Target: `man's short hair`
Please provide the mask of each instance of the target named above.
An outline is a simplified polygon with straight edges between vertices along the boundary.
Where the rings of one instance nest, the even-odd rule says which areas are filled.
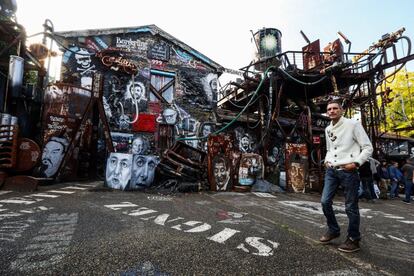
[[[329,100],[327,104],[327,106],[330,104],[337,104],[342,110],[343,108],[341,101],[337,99],[331,99],[333,100]]]
[[[219,164],[221,163],[222,165],[223,163],[226,168],[228,167],[228,161],[223,156],[217,155],[219,156],[215,156],[213,159],[213,163],[214,165]]]

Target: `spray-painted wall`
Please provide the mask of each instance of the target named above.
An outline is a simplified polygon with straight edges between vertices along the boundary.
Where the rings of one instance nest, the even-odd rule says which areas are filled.
[[[94,73],[99,72],[103,74],[103,104],[110,129],[115,152],[130,155],[130,181],[128,186],[111,185],[114,187],[134,189],[141,185],[150,186],[153,177],[145,180],[135,172],[140,170],[136,165],[144,159],[159,162],[160,154],[178,138],[205,136],[215,130],[215,122],[212,113],[217,101],[217,79],[220,72],[220,66],[152,25],[148,27],[136,29],[132,32],[97,32],[86,35],[73,33],[66,36],[62,65],[62,81],[91,89]],[[185,143],[207,152],[207,141],[189,140]],[[107,172],[108,185],[114,181],[109,181]],[[110,164],[108,158],[107,169]]]

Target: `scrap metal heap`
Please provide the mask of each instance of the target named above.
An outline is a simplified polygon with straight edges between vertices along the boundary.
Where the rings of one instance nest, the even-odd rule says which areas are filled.
[[[405,63],[413,59],[410,39],[402,34],[406,30],[402,28],[393,33],[384,35],[380,40],[361,53],[350,52],[351,43],[342,33],[338,32],[348,46],[346,53],[340,39],[335,40],[321,50],[319,39],[311,43],[301,31],[308,44],[300,51],[280,52],[280,43],[269,43],[270,38],[280,42],[281,34],[277,29],[263,29],[255,34],[258,52],[258,60],[239,70],[243,71],[243,79],[228,83],[220,92],[217,112],[221,121],[227,121],[237,116],[239,122],[250,124],[257,123],[256,133],[260,133],[260,141],[264,153],[270,153],[275,144],[281,145],[283,149],[288,149],[290,144],[304,144],[307,149],[305,158],[309,160],[306,171],[309,187],[319,190],[321,186],[321,162],[325,154],[324,139],[324,129],[330,121],[324,115],[327,102],[331,99],[340,99],[343,103],[347,115],[354,114],[351,112],[359,111],[361,115],[361,122],[366,129],[373,143],[376,158],[384,154],[378,149],[378,140],[381,135],[379,128],[381,119],[386,115],[378,105],[377,99],[385,94],[377,89],[387,78],[391,77],[403,67]],[[285,166],[288,186],[293,177],[290,172],[294,163],[285,152],[285,158],[281,167]],[[398,56],[397,49],[402,44],[406,48],[404,56]],[[392,67],[397,68],[393,73],[386,75],[385,70]],[[267,164],[267,155],[263,154]]]

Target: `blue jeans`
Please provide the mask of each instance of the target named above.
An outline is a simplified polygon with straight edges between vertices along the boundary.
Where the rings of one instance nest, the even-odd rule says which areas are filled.
[[[330,234],[340,234],[340,228],[337,222],[332,206],[334,197],[339,184],[344,188],[345,198],[345,210],[349,220],[348,231],[348,237],[354,240],[360,240],[361,238],[359,230],[360,220],[358,201],[358,192],[360,179],[357,171],[336,170],[331,168],[328,168],[325,173],[324,186],[321,199],[322,208],[327,221]]]
[[[391,181],[391,185],[390,198],[398,197],[399,195],[398,196],[399,183],[395,181]]]
[[[413,182],[411,180],[405,179],[405,201],[410,202],[411,200],[411,195],[413,186]]]

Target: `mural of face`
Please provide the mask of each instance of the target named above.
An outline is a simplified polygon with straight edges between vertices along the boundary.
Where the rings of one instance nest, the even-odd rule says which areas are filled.
[[[126,92],[125,90],[124,96],[124,100],[131,99],[135,98],[135,99],[139,101],[141,99],[145,96],[145,87],[143,83],[136,81],[132,82],[131,80],[127,85]]]
[[[133,169],[132,182],[131,189],[138,189],[148,187],[152,184],[155,176],[155,169],[159,162],[158,156],[142,155],[134,155],[133,164]]]
[[[118,189],[125,190],[131,178],[132,156],[131,154],[119,153],[111,153],[107,161],[106,174],[106,180],[107,186],[114,189]]]
[[[276,163],[277,159],[278,159],[279,151],[278,147],[276,146],[275,145],[272,149],[272,150],[268,157],[268,161],[272,163]]]
[[[211,103],[217,99],[218,79],[217,75],[213,73],[210,73],[203,78],[202,77],[202,82],[203,88],[207,98],[208,102]]]
[[[176,110],[169,108],[168,108],[163,111],[163,116],[166,123],[170,125],[174,125],[177,121],[177,116],[178,112]]]
[[[125,129],[123,130],[129,129],[130,125],[129,121],[129,117],[128,116],[124,114],[125,115],[120,115],[118,123],[118,125],[120,129]]]
[[[54,176],[59,168],[65,154],[66,149],[69,144],[66,138],[52,137],[44,147],[42,155],[42,171],[46,177],[50,177]]]
[[[137,154],[141,155],[145,153],[147,150],[147,145],[145,140],[140,135],[133,140],[132,147],[132,152],[133,154]]]
[[[226,191],[230,178],[230,171],[227,165],[227,164],[226,160],[222,157],[218,157],[213,160],[213,167],[214,177],[216,185],[216,190],[219,191]]]
[[[249,136],[245,135],[240,139],[240,146],[239,144],[240,150],[240,151],[245,152],[249,152],[251,149],[251,142]]]

